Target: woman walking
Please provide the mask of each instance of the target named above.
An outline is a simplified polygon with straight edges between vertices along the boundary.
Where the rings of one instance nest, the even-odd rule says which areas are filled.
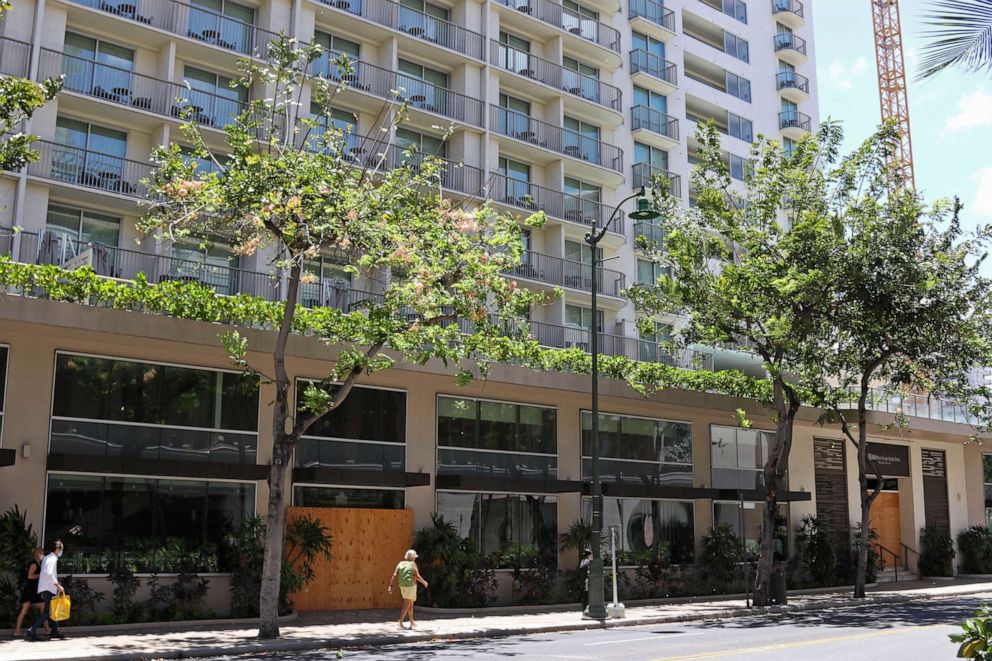
[[[415,561],[418,556],[413,549],[406,551],[404,560],[399,562],[390,580],[387,592],[391,593],[393,584],[397,577],[401,595],[404,601],[399,620],[399,628],[405,628],[403,622],[405,617],[409,614],[410,629],[415,628],[414,613],[414,603],[417,597],[417,582],[427,588],[429,583],[421,577]]]
[[[20,601],[21,607],[15,625],[14,636],[19,638],[23,635],[22,624],[33,603],[41,613],[45,603],[38,591],[38,587],[43,549],[35,548],[32,555],[32,560],[27,564],[22,582],[22,588]]]

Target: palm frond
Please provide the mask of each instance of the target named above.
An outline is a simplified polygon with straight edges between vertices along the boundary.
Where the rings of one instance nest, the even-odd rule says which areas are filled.
[[[930,41],[921,50],[922,56],[917,80],[925,80],[952,66],[959,66],[969,71],[992,70],[992,0],[936,0],[930,3],[930,11],[924,15],[924,21],[930,28],[922,35]]]

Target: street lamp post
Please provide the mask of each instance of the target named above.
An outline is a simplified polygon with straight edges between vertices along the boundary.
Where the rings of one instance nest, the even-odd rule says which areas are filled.
[[[591,472],[592,522],[591,543],[593,556],[589,567],[588,588],[588,618],[604,620],[607,616],[604,600],[604,570],[601,545],[602,529],[602,486],[599,468],[600,449],[599,445],[598,340],[598,274],[601,260],[598,256],[598,244],[621,211],[623,205],[631,199],[638,199],[637,209],[628,216],[635,220],[649,220],[657,218],[660,214],[652,208],[645,195],[645,189],[642,185],[636,193],[626,198],[619,203],[604,226],[599,228],[595,220],[590,231],[583,237],[591,249],[591,273],[592,277],[591,296],[592,319],[591,340],[591,358],[592,362],[591,377]]]

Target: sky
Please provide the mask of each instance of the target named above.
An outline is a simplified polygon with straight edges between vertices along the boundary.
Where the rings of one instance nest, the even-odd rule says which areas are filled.
[[[911,128],[917,188],[929,199],[958,196],[965,206],[962,214],[963,226],[970,227],[992,222],[992,76],[989,72],[971,73],[958,70],[945,71],[925,82],[915,82],[919,49],[926,42],[923,18],[929,3],[925,0],[900,0],[901,19],[907,75]],[[814,14],[814,30],[820,117],[841,120],[845,131],[845,152],[852,149],[876,128],[880,120],[870,0],[811,0]]]

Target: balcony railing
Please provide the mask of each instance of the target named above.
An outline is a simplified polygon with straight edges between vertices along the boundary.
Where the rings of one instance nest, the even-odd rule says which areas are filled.
[[[484,59],[485,36],[444,20],[389,0],[318,0],[323,4],[336,8],[366,19],[374,23],[395,29],[410,35],[480,60]]]
[[[220,128],[232,123],[247,106],[246,102],[206,91],[198,90],[83,58],[42,48],[40,70],[42,77],[64,76],[64,89],[94,97],[110,102],[163,115],[178,118],[188,109],[195,120],[202,126]]]
[[[147,188],[141,181],[150,177],[153,170],[152,165],[102,153],[47,141],[35,141],[32,146],[39,153],[39,159],[27,165],[27,174],[50,180],[67,183],[143,199],[147,196]]]
[[[791,89],[797,89],[809,95],[809,79],[803,75],[792,71],[783,71],[776,74],[776,90]]]
[[[660,225],[653,223],[644,221],[635,223],[634,228],[635,237],[643,237],[656,244],[660,247],[663,244],[665,235],[664,228]]]
[[[809,133],[811,129],[811,117],[799,111],[784,111],[779,113],[779,123],[780,129],[793,128],[798,128]]]
[[[959,423],[976,425],[978,421],[959,402],[945,399],[940,397],[923,394],[892,392],[877,388],[871,388],[867,405],[869,410],[945,421]],[[854,399],[843,408],[856,408],[858,402]],[[852,386],[851,393],[855,396],[861,392]]]
[[[0,38],[0,75],[5,75],[21,77],[27,77],[29,73],[29,68],[31,49],[31,45],[28,43],[8,38]]]
[[[523,252],[521,264],[507,272],[508,275],[590,292],[592,283],[591,264],[561,258],[527,250]],[[597,285],[597,293],[619,298],[625,286],[625,275],[621,272],[602,268],[598,270]]]
[[[631,359],[664,364],[689,369],[712,369],[712,355],[687,349],[676,350],[666,343],[661,343],[618,335],[598,333],[598,350],[603,355],[613,357],[626,357]],[[591,331],[577,326],[562,326],[531,321],[529,325],[532,336],[543,346],[551,348],[576,348],[589,352],[591,345]]]
[[[206,8],[172,0],[71,0],[79,4],[97,9],[136,22],[242,54],[266,57],[268,46],[279,34],[224,15]]]
[[[616,52],[620,54],[620,38],[619,31],[594,19],[580,15],[575,12],[549,0],[497,0],[501,3],[518,11]]]
[[[677,70],[676,65],[653,53],[639,49],[630,51],[630,64],[632,73],[642,72],[664,81],[672,85],[677,85]]]
[[[612,210],[597,201],[542,187],[532,183],[493,173],[490,180],[489,198],[497,202],[534,212],[541,211],[556,218],[585,225],[601,227],[609,220]],[[624,234],[623,214],[619,214],[610,225],[610,231],[620,234]]]
[[[632,122],[632,130],[644,129],[665,137],[678,142],[679,136],[678,120],[662,112],[647,106],[638,105],[631,108]]]
[[[632,184],[634,188],[651,186],[654,179],[659,176],[667,179],[669,187],[670,194],[676,197],[681,196],[680,176],[672,172],[659,167],[653,166],[647,163],[639,163],[633,165],[632,176]]]
[[[671,32],[675,33],[675,15],[673,11],[665,7],[661,3],[654,0],[630,0],[629,9],[630,18],[644,18],[666,29]]]
[[[570,157],[606,167],[619,172],[623,171],[622,150],[615,146],[570,130],[555,126],[524,114],[498,106],[490,106],[490,128],[496,132]]]
[[[800,17],[804,17],[803,4],[798,0],[771,0],[773,15],[779,13],[786,12],[794,14]]]
[[[479,127],[484,126],[484,104],[481,100],[467,96],[413,77],[361,61],[350,62],[353,71],[347,72],[338,67],[327,52],[313,64],[315,74],[323,75],[330,80],[344,82],[349,89],[361,91],[385,99],[405,100],[411,108],[427,111]],[[400,97],[396,97],[395,90],[400,91]]]
[[[610,109],[620,112],[622,99],[621,90],[594,77],[581,74],[560,65],[516,49],[494,40],[491,43],[491,63],[495,66],[587,100]]]
[[[320,307],[332,307],[347,312],[352,312],[365,309],[374,304],[381,304],[384,300],[383,294],[365,290],[352,288],[349,283],[324,281],[312,283],[301,283],[299,291],[299,303],[307,308]]]
[[[791,33],[784,33],[779,33],[774,36],[774,49],[776,53],[783,50],[793,50],[805,55],[807,52],[805,39]]]

